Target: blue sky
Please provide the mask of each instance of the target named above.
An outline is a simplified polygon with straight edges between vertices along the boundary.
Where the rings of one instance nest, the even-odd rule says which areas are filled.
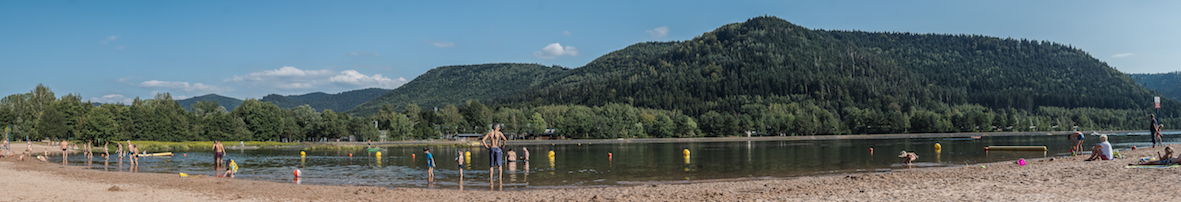
[[[290,95],[320,91],[330,93],[372,87],[393,89],[434,67],[450,65],[510,62],[579,67],[599,56],[634,43],[649,41],[686,40],[728,23],[741,22],[756,16],[773,15],[807,28],[928,33],[972,34],[1053,41],[1078,47],[1122,71],[1130,73],[1156,73],[1177,71],[1181,62],[1181,14],[1179,1],[771,1],[601,1],[214,1],[184,2],[164,1],[0,1],[0,95],[28,92],[41,82],[58,94],[77,93],[95,102],[125,102],[135,97],[150,98],[157,92],[168,92],[178,99],[213,93],[239,98],[259,98],[271,93]]]

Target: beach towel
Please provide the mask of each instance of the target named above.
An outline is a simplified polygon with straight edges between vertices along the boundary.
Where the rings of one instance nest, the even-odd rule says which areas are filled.
[[[1181,167],[1181,165],[1173,164],[1175,165],[1130,165],[1124,167],[1126,168],[1176,168]]]

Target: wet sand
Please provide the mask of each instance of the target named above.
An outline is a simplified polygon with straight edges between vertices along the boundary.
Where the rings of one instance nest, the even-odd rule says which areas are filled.
[[[0,158],[0,201],[89,201],[112,200],[187,201],[228,200],[253,201],[754,201],[761,200],[784,201],[944,201],[959,200],[982,201],[1128,201],[1170,200],[1181,187],[1181,168],[1143,169],[1127,169],[1122,166],[1162,150],[1158,148],[1122,152],[1127,158],[1110,161],[1084,162],[1085,156],[1032,159],[1029,165],[1017,166],[1012,161],[952,167],[901,170],[885,173],[869,173],[773,179],[629,186],[490,191],[488,186],[467,186],[464,191],[449,189],[394,188],[351,186],[308,185],[202,176],[180,177],[176,174],[108,172],[34,161],[17,161],[12,158]]]

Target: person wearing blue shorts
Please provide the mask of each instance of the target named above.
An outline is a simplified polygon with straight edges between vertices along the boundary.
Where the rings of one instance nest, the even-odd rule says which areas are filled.
[[[488,148],[490,152],[490,186],[494,188],[495,186],[493,179],[496,178],[493,171],[499,168],[499,175],[501,179],[501,186],[503,186],[503,167],[501,166],[503,162],[503,153],[501,149],[506,143],[507,139],[500,131],[500,124],[497,123],[492,126],[493,130],[482,137],[481,142],[484,147]]]

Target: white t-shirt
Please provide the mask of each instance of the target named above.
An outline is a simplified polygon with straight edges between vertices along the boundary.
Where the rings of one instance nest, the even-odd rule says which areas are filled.
[[[1106,141],[1100,143],[1102,155],[1106,156],[1108,160],[1114,160],[1112,148],[1110,143]]]

